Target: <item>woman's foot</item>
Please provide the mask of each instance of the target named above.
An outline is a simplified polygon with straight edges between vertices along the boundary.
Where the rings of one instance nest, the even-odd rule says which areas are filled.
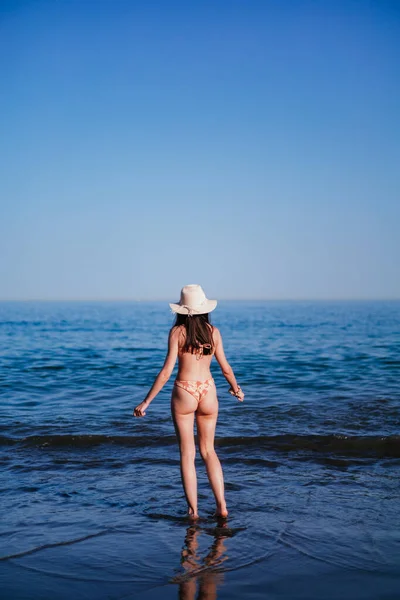
[[[199,519],[199,515],[198,514],[196,509],[196,511],[190,507],[188,507],[188,516],[190,520],[195,520]]]
[[[225,503],[220,506],[218,506],[214,515],[216,517],[223,518],[227,518],[228,514],[228,511]]]

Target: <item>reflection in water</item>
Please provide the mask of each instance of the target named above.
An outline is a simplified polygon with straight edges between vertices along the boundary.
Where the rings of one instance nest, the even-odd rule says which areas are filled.
[[[202,559],[199,553],[199,536],[202,530],[199,526],[194,524],[188,527],[184,543],[181,554],[181,566],[184,572],[175,577],[172,581],[179,584],[179,589],[178,598],[181,600],[195,600],[197,583],[199,584],[197,600],[217,600],[217,586],[223,583],[223,574],[219,571],[223,562],[227,560],[226,547],[223,541],[228,537],[232,537],[226,522],[222,522],[212,530],[207,530],[206,533],[214,537],[213,542],[206,556]]]

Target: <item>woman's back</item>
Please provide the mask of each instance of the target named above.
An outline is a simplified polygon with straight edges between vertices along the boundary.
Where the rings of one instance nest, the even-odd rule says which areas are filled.
[[[184,325],[179,325],[173,328],[172,335],[177,337],[178,345],[178,370],[177,379],[184,380],[203,381],[211,377],[210,369],[210,365],[214,354],[214,350],[217,344],[218,330],[214,327],[210,326],[212,344],[199,344],[199,348],[195,349],[193,352],[185,350],[186,334],[186,330]]]

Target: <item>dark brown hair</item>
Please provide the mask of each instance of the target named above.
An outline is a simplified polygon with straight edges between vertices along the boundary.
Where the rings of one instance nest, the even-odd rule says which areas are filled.
[[[184,325],[186,334],[184,343],[182,347],[182,352],[189,352],[193,354],[199,351],[201,347],[203,355],[211,354],[214,352],[213,329],[207,312],[206,314],[194,315],[191,316],[177,313],[174,326],[179,326]]]

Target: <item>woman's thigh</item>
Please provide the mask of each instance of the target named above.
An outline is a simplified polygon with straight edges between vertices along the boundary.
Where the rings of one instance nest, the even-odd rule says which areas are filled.
[[[194,440],[194,433],[193,429],[194,425],[194,415],[197,408],[197,400],[188,392],[180,388],[174,387],[171,399],[171,411],[176,433],[181,450],[194,449],[195,445]]]
[[[214,443],[215,432],[218,413],[218,401],[215,387],[210,389],[206,397],[202,399],[196,412],[196,418],[198,438],[200,448],[205,448],[212,447]]]

